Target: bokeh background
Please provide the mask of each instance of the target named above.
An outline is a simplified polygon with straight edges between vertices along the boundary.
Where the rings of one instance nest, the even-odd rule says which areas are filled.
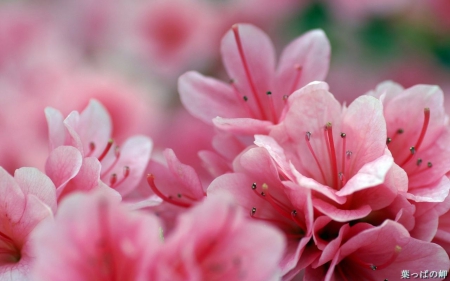
[[[450,0],[331,0],[327,1],[287,0],[52,0],[9,1],[0,0],[0,165],[11,172],[22,166],[33,166],[43,169],[48,152],[47,129],[44,108],[50,106],[59,109],[65,116],[73,110],[81,111],[92,97],[104,104],[112,116],[115,141],[120,142],[132,134],[144,134],[152,138],[155,144],[155,158],[163,148],[172,148],[182,162],[193,165],[201,175],[203,171],[197,155],[198,150],[210,149],[214,129],[190,116],[182,107],[177,91],[177,78],[187,70],[196,70],[204,74],[227,80],[220,57],[220,40],[233,23],[252,23],[268,33],[274,42],[278,52],[290,41],[310,29],[321,28],[326,32],[332,47],[331,65],[327,81],[338,100],[348,103],[385,80],[393,80],[406,87],[418,84],[437,84],[443,89],[450,110]]]

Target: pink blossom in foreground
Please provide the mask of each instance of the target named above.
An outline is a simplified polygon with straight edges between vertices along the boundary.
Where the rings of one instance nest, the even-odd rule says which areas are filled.
[[[142,136],[137,136],[127,139],[123,145],[119,148],[118,146],[113,147],[113,142],[111,139],[111,121],[109,115],[101,104],[94,100],[92,100],[86,109],[80,113],[73,111],[65,120],[60,112],[51,108],[46,108],[46,113],[49,129],[50,146],[52,150],[63,145],[69,145],[78,149],[83,159],[94,157],[101,163],[100,179],[122,195],[128,194],[140,181],[145,168],[149,160],[152,147],[152,143],[149,138]],[[91,176],[96,176],[95,173],[90,173]],[[55,165],[58,169],[62,166]]]
[[[36,259],[33,272],[34,280],[43,280],[47,281],[58,280],[147,280],[144,275],[147,267],[154,262],[151,257],[161,244],[159,224],[155,217],[135,212],[127,211],[123,206],[119,206],[119,200],[104,193],[99,191],[88,193],[74,193],[61,203],[54,222],[43,225],[39,230],[35,245],[34,252]]]
[[[387,126],[387,138],[386,143],[394,158],[395,163],[404,169],[408,176],[408,198],[417,202],[441,202],[447,197],[450,187],[450,182],[446,175],[450,170],[450,130],[448,126],[448,118],[444,111],[443,92],[436,86],[418,85],[404,90],[400,85],[390,82],[385,82],[378,85],[377,89],[367,94],[380,98],[383,104],[383,110]]]
[[[158,253],[158,260],[151,265],[147,280],[169,281],[220,280],[279,280],[278,263],[282,256],[285,241],[279,232],[265,224],[249,220],[244,217],[239,207],[232,203],[228,194],[220,193],[209,197],[202,203],[192,208],[186,213],[179,217],[176,228],[165,240],[164,248]]]
[[[281,56],[277,69],[275,69],[275,51],[271,41],[265,33],[254,26],[247,24],[236,24],[224,36],[221,43],[221,50],[224,65],[231,80],[228,84],[209,77],[205,77],[196,72],[188,72],[180,77],[178,87],[181,99],[184,105],[191,114],[209,124],[217,116],[225,119],[215,119],[214,123],[220,128],[238,131],[242,133],[248,130],[267,133],[267,127],[278,122],[287,97],[295,90],[314,80],[323,80],[328,70],[330,47],[328,41],[324,33],[319,30],[312,31],[296,39],[285,48]]]
[[[38,224],[47,219],[51,219],[56,208],[56,198],[55,187],[49,178],[35,168],[22,168],[15,171],[14,178],[10,175],[2,168],[0,168],[0,187],[2,196],[0,198],[0,215],[1,219],[0,236],[0,279],[5,281],[10,280],[28,280],[30,268],[34,260],[34,256],[31,250],[31,246],[34,241],[35,228]]]
[[[400,280],[402,270],[413,270],[417,272],[428,270],[428,272],[434,271],[447,270],[450,265],[449,257],[439,245],[414,239],[410,237],[407,231],[400,225],[389,220],[377,227],[362,223],[353,226],[345,225],[340,228],[338,237],[325,248],[319,260],[305,271],[304,281],[328,280]]]
[[[292,182],[280,180],[276,164],[266,149],[257,147],[248,150],[236,158],[233,164],[234,172],[223,175],[215,179],[208,188],[208,196],[225,191],[230,192],[239,204],[246,212],[247,216],[257,221],[264,221],[273,225],[283,232],[287,240],[287,247],[280,265],[282,274],[294,275],[313,261],[317,256],[317,251],[314,251],[314,247],[306,247],[312,236],[313,210],[311,198],[311,192],[307,189],[302,189]]]

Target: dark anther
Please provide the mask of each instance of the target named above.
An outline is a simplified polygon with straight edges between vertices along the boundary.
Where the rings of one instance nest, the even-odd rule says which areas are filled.
[[[340,137],[341,136],[343,138],[347,137],[346,136],[346,134],[345,133],[341,133]]]
[[[397,133],[400,134],[404,133],[404,130],[401,128],[397,130]]]
[[[283,98],[283,100],[287,100],[288,99],[288,95],[284,95]]]
[[[410,147],[410,151],[412,155],[413,154],[414,155],[416,151],[414,146]]]
[[[307,131],[309,132],[306,132],[306,139],[309,141],[311,137],[311,132]]]
[[[296,210],[292,210],[292,212],[291,212],[293,216],[296,216],[297,215],[297,211]]]
[[[253,190],[256,189],[257,186],[255,182],[254,184],[253,182],[252,187]]]
[[[254,206],[251,211],[251,216],[252,216],[256,213],[256,209]]]
[[[386,144],[389,144],[392,140],[392,139],[388,137],[386,140]]]
[[[430,162],[427,163],[428,168],[431,168],[432,167],[432,163]]]
[[[273,93],[271,91],[267,91],[266,93],[267,95],[271,95]]]
[[[243,96],[244,101],[248,101],[248,97],[247,96]]]
[[[182,196],[179,192],[177,195],[178,198],[181,198]]]
[[[377,268],[378,267],[372,264],[371,266],[370,264],[371,269],[375,271]]]
[[[418,158],[416,164],[417,162],[417,166],[420,166],[422,162],[423,162],[421,158]]]
[[[262,194],[260,195],[265,196],[265,193],[263,192],[260,193]]]

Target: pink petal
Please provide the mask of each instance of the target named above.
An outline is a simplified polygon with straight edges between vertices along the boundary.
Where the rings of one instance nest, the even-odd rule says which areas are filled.
[[[82,156],[79,150],[71,146],[60,146],[53,150],[50,154],[46,162],[45,167],[46,174],[50,177],[57,189],[62,188],[70,180],[76,176],[79,171],[83,161]]]
[[[369,205],[362,205],[355,209],[340,209],[320,199],[313,199],[313,203],[314,207],[322,213],[326,215],[336,221],[341,222],[346,222],[358,219],[365,217],[370,214],[372,210]]]
[[[281,55],[277,71],[277,89],[281,90],[281,95],[289,95],[297,89],[301,88],[311,81],[324,80],[328,71],[330,59],[330,44],[325,34],[322,30],[313,30],[306,33],[292,42],[286,47]],[[297,71],[301,71],[299,77],[297,78]],[[301,70],[296,70],[296,67],[301,67]]]
[[[271,126],[273,125],[272,122],[248,118],[225,118],[217,117],[213,119],[214,125],[221,130],[240,135],[268,134]]]
[[[242,117],[248,116],[248,112],[245,110],[244,101],[241,96],[238,100],[235,92],[231,86],[212,78],[206,77],[196,72],[188,72],[179,77],[178,83],[178,89],[182,103],[189,112],[196,117],[207,123],[212,123],[212,119],[218,116],[229,118]]]
[[[141,180],[141,179],[149,161],[153,146],[153,142],[148,138],[144,136],[135,136],[126,140],[126,141],[120,148],[120,155],[119,160],[112,170],[105,175],[103,174],[108,167],[102,167],[102,179],[103,178],[109,179],[111,175],[115,173],[118,177],[118,182],[124,175],[124,170],[127,166],[129,170],[129,175],[121,183],[113,187],[123,196],[132,191]]]
[[[428,186],[424,186],[419,188],[411,189],[408,191],[407,198],[413,200],[417,202],[443,202],[449,193],[450,185],[450,180],[446,177],[448,176],[444,176],[434,184],[429,184]]]
[[[56,199],[56,188],[51,179],[37,169],[25,167],[16,170],[14,174],[14,178],[17,183],[23,191],[25,195],[33,195],[49,207],[54,214],[57,206]]]
[[[57,110],[50,107],[45,108],[45,113],[47,121],[49,133],[49,138],[50,150],[52,150],[59,146],[63,146],[66,138],[66,134],[65,127],[63,123],[64,118],[61,112]]]
[[[248,68],[248,73],[253,84],[253,88],[248,77],[239,51],[237,42],[233,30],[228,31],[223,38],[221,44],[221,50],[223,62],[230,78],[234,80],[236,86],[240,94],[248,97],[248,103],[252,109],[260,118],[256,119],[268,119],[268,99],[266,93],[273,90],[273,80],[275,69],[275,51],[270,39],[264,32],[252,25],[248,24],[237,24],[232,27],[238,30],[243,52]],[[278,96],[273,99],[282,103],[282,96]]]
[[[0,210],[3,210],[4,213],[8,214],[8,218],[12,223],[16,223],[21,219],[25,205],[25,196],[23,192],[15,181],[14,178],[1,167],[0,168],[0,192],[3,196],[0,196]]]
[[[91,156],[100,156],[103,151],[107,145],[111,135],[112,128],[111,119],[108,113],[104,107],[98,101],[93,99],[89,103],[87,107],[80,113],[79,122],[76,130],[83,145],[83,149],[85,153],[89,152],[91,143],[95,144],[95,150]]]
[[[255,135],[255,145],[259,146],[260,147],[264,147],[269,153],[277,165],[279,169],[283,172],[286,177],[293,180],[293,176],[290,171],[290,167],[289,163],[286,158],[283,148],[272,138],[269,136],[259,135]]]
[[[178,182],[182,184],[189,195],[193,195],[197,199],[202,199],[205,195],[202,185],[198,176],[194,169],[190,166],[181,163],[176,156],[173,150],[169,149],[164,150],[164,155],[166,159],[168,167],[171,172],[172,176],[174,176],[178,181]]]
[[[222,157],[217,154],[217,153],[209,151],[201,151],[197,154],[202,161],[203,167],[208,171],[210,175],[214,177],[214,178],[231,171],[231,168],[227,161]]]

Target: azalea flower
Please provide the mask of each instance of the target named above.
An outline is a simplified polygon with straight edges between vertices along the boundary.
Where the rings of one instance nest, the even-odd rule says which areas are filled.
[[[0,199],[0,214],[2,222],[0,229],[0,280],[29,280],[31,266],[34,261],[34,256],[32,252],[32,246],[34,242],[35,228],[45,220],[52,219],[53,214],[56,210],[56,196],[55,187],[52,182],[45,174],[34,168],[21,168],[15,171],[14,177],[8,174],[4,169],[0,167],[0,187],[2,191],[2,195]]]
[[[112,197],[107,193],[97,190],[96,192],[84,193],[74,193],[69,196],[61,203],[54,221],[42,225],[37,235],[34,252],[36,259],[33,269],[33,280],[98,280],[145,280],[145,270],[152,261],[151,256],[161,244],[161,239],[158,220],[154,217],[147,214],[128,211],[124,206],[120,206],[118,198]]]

